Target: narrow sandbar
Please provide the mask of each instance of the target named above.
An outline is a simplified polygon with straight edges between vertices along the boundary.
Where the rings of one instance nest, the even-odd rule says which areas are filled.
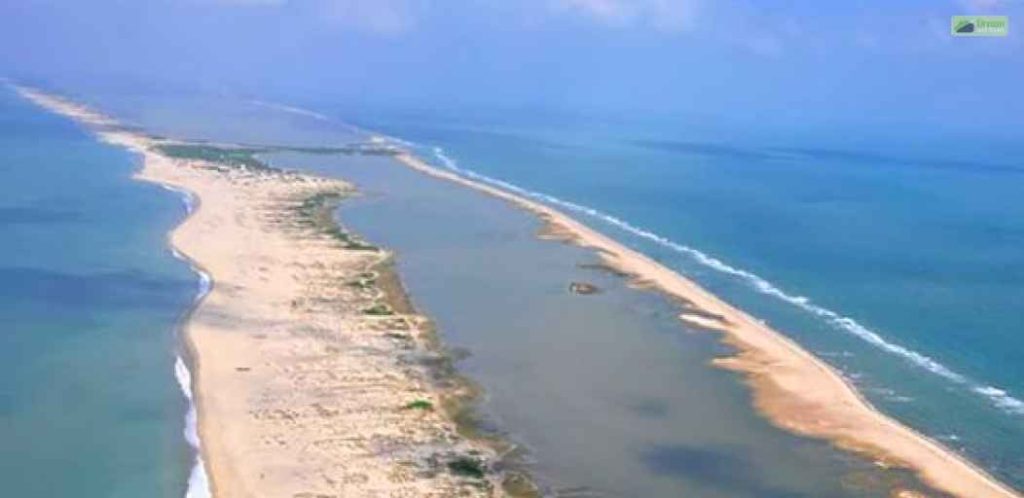
[[[215,287],[195,312],[186,330],[196,368],[202,447],[216,496],[286,496],[407,494],[411,496],[484,495],[497,490],[491,480],[485,485],[446,472],[444,462],[468,455],[485,460],[493,455],[489,448],[460,437],[447,413],[414,407],[441,406],[447,394],[433,386],[419,366],[402,361],[409,349],[429,351],[426,320],[407,311],[381,309],[382,295],[368,276],[391,256],[385,251],[351,250],[297,218],[296,210],[312,197],[349,195],[351,187],[341,182],[297,174],[211,167],[210,163],[169,158],[155,151],[153,138],[119,129],[114,121],[81,105],[23,88],[22,94],[46,107],[96,127],[104,139],[142,154],[145,163],[138,178],[193,192],[202,206],[172,234],[171,243],[213,276]],[[757,408],[778,425],[799,434],[822,438],[886,464],[911,468],[933,487],[961,497],[1012,497],[1018,494],[951,450],[877,411],[833,369],[766,324],[729,305],[684,277],[554,209],[513,193],[433,167],[406,153],[397,159],[414,169],[504,199],[539,216],[548,225],[547,234],[597,251],[609,266],[638,282],[687,302],[701,313],[680,316],[689,324],[720,331],[739,353],[714,363],[742,373],[752,387]]]
[[[334,224],[332,205],[354,192],[345,182],[278,170],[168,157],[157,147],[164,141],[125,129],[101,113],[58,97],[22,87],[21,93],[36,103],[93,127],[103,140],[140,154],[143,166],[135,178],[191,193],[198,201],[198,208],[170,234],[170,245],[212,278],[213,286],[183,327],[194,375],[202,455],[214,497],[457,496],[502,496],[498,472],[487,472],[495,451],[487,444],[461,436],[450,412],[441,408],[462,397],[457,384],[439,386],[423,359],[438,356],[429,322],[403,303],[388,265],[393,255],[362,240]]]
[[[609,267],[629,276],[634,283],[646,288],[652,288],[688,303],[697,313],[685,313],[679,317],[689,325],[721,332],[724,341],[739,350],[735,356],[715,360],[716,365],[741,372],[752,388],[756,407],[775,424],[798,434],[830,440],[842,448],[860,453],[884,465],[905,467],[914,471],[928,484],[942,491],[965,498],[1016,497],[1020,495],[953,451],[878,411],[832,368],[771,327],[723,301],[683,276],[551,207],[500,188],[431,166],[408,152],[396,157],[401,163],[428,175],[457,183],[507,201],[540,217],[545,223],[544,236],[563,240],[595,250]]]

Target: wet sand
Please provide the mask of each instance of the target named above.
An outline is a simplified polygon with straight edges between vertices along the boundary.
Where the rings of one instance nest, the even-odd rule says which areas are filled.
[[[360,496],[500,496],[497,473],[482,478],[468,475],[494,457],[492,448],[459,435],[451,415],[440,407],[461,396],[456,382],[449,389],[439,386],[421,359],[438,357],[426,319],[410,312],[386,275],[391,253],[371,247],[351,248],[338,233],[330,214],[334,202],[353,192],[345,182],[274,170],[255,170],[202,161],[173,159],[156,152],[156,139],[122,129],[111,119],[70,101],[22,88],[22,94],[40,105],[94,127],[102,139],[140,154],[143,160],[136,178],[192,193],[200,206],[171,234],[170,244],[213,280],[212,289],[196,307],[184,329],[195,379],[202,455],[214,497],[286,496],[297,497]]]
[[[739,354],[714,360],[716,365],[741,372],[752,388],[758,410],[779,426],[798,434],[830,440],[842,448],[866,455],[884,466],[906,467],[916,472],[924,481],[940,490],[962,497],[1011,497],[1019,495],[959,455],[874,409],[855,389],[830,367],[766,324],[731,306],[684,277],[552,208],[501,189],[436,168],[409,154],[403,154],[398,160],[417,171],[471,188],[507,201],[540,217],[546,224],[545,236],[597,250],[606,265],[628,275],[634,285],[655,289],[684,302],[690,310],[679,317],[689,325],[721,332],[725,342],[737,348]]]

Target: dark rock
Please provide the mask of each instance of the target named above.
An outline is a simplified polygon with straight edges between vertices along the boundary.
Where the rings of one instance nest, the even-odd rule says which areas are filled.
[[[583,282],[572,282],[569,286],[569,292],[580,295],[585,295],[594,294],[600,292],[600,289],[596,286],[592,284]]]

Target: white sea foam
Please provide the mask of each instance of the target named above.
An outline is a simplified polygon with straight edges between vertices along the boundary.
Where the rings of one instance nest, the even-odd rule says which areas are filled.
[[[193,396],[191,374],[181,356],[177,356],[175,363],[175,375],[183,394],[188,401],[189,407],[186,415],[183,435],[196,454],[194,463],[189,478],[185,498],[207,498],[211,496],[208,476],[200,452],[200,441],[198,433],[197,411]]]
[[[199,275],[199,290],[196,299],[198,301],[202,299],[211,290],[212,286],[212,281],[208,273],[198,270],[196,270]]]
[[[1007,413],[1024,415],[1024,401],[1014,397],[1002,389],[979,383],[955,371],[931,357],[886,339],[881,335],[851,318],[816,304],[808,297],[787,292],[754,273],[738,268],[699,250],[679,243],[601,211],[539,192],[531,191],[505,181],[490,177],[462,167],[440,147],[434,147],[429,149],[443,167],[465,177],[498,187],[514,193],[591,217],[638,237],[687,256],[699,264],[735,278],[761,293],[779,299],[823,320],[833,328],[852,335],[885,352],[897,356],[922,369],[959,385],[966,387],[975,393],[984,396],[991,404]],[[420,147],[405,141],[394,140],[407,146]]]
[[[184,396],[190,402],[193,398],[192,383],[191,374],[181,356],[177,356],[174,364],[175,375]],[[199,440],[197,434],[195,420],[196,422],[195,411],[190,407],[186,417],[187,424],[184,431],[184,435],[189,444],[196,448],[199,446]]]
[[[283,104],[259,100],[251,100],[250,103],[259,106],[281,111],[313,118],[322,121],[330,121],[329,117],[323,114],[310,110],[294,106]]]
[[[396,137],[375,133],[374,135],[413,150],[428,150],[445,168],[462,176],[501,188],[514,193],[591,217],[686,256],[706,267],[741,280],[760,293],[774,297],[792,305],[823,320],[835,329],[852,335],[883,351],[901,358],[913,365],[956,384],[963,386],[984,397],[994,406],[1009,414],[1024,415],[1024,401],[999,388],[979,383],[955,371],[927,355],[885,339],[879,334],[851,318],[816,304],[808,297],[787,292],[754,273],[732,266],[717,258],[694,248],[676,242],[599,210],[539,192],[528,190],[511,183],[463,168],[440,147],[429,147]],[[371,133],[368,129],[362,132]]]
[[[301,116],[312,118],[320,121],[331,122],[345,126],[351,131],[356,133],[369,134],[368,130],[366,130],[355,125],[335,119],[321,113],[308,109],[291,105],[273,102],[258,100],[251,100],[250,103],[259,106]]]
[[[977,386],[972,389],[978,393],[991,399],[995,405],[999,407],[1005,411],[1021,415],[1024,415],[1024,401],[1009,395],[1005,390],[990,386]]]
[[[163,189],[178,194],[183,203],[187,214],[192,214],[195,208],[195,204],[196,204],[194,195],[190,192],[186,190],[164,184],[159,184]]]
[[[198,418],[197,409],[193,394],[192,375],[181,355],[177,355],[175,359],[174,370],[175,377],[188,404],[183,432],[184,438],[194,451],[195,459],[189,475],[186,491],[185,498],[208,498],[212,496],[210,485],[200,450],[201,443],[198,431]],[[194,303],[198,303],[209,293],[212,287],[211,277],[206,273],[192,265],[192,269],[199,277],[197,293],[194,298]],[[186,212],[190,214],[195,210],[195,199],[192,193],[185,190],[161,184],[163,188],[179,194],[185,206]],[[174,257],[180,260],[191,263],[189,259],[172,246],[171,251]]]

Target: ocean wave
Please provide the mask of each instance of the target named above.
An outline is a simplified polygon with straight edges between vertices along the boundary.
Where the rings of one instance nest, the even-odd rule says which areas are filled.
[[[250,100],[250,103],[258,106],[312,118],[323,121],[332,121],[329,117],[321,113],[306,109],[294,106],[259,100]]]
[[[201,300],[211,290],[212,286],[212,280],[208,274],[202,271],[196,271],[199,275],[199,290],[197,295],[196,300],[197,301]]]
[[[308,109],[296,106],[261,100],[249,100],[251,104],[287,113],[311,118],[319,121],[328,122],[339,124],[348,128],[350,132],[361,134],[370,135],[371,133],[367,130],[352,124],[336,119],[330,117],[321,113]]]
[[[193,395],[192,376],[181,354],[175,357],[174,374],[182,393],[188,404],[183,431],[183,436],[195,454],[195,460],[191,469],[184,498],[211,498],[212,494],[209,481],[200,450],[200,439],[198,431],[198,420],[197,407]],[[192,265],[190,259],[175,248],[171,247],[171,253],[175,258],[190,264],[192,269],[198,276],[198,289],[192,303],[198,303],[209,293],[212,287],[211,277],[207,273]],[[187,214],[193,213],[196,203],[194,195],[189,191],[161,184],[164,189],[177,193],[183,201]]]
[[[1008,394],[1005,390],[990,386],[978,386],[973,388],[974,391],[991,399],[994,404],[1006,411],[1017,414],[1024,415],[1024,401],[1016,398]]]
[[[414,151],[427,151],[445,168],[457,174],[545,203],[561,207],[593,218],[686,256],[706,267],[741,280],[760,293],[777,298],[821,319],[834,328],[854,336],[883,351],[903,359],[913,365],[956,384],[964,386],[987,399],[991,405],[1007,413],[1024,416],[1024,401],[1011,395],[1005,390],[975,382],[927,355],[890,341],[852,318],[813,303],[809,297],[788,293],[756,274],[730,265],[715,257],[696,249],[676,242],[599,210],[539,192],[529,190],[508,182],[462,167],[440,147],[427,146],[397,137],[362,129],[364,133],[369,133]]]
[[[185,498],[211,498],[209,481],[200,452],[200,439],[198,433],[198,421],[196,405],[193,398],[192,383],[192,376],[180,354],[175,360],[175,376],[183,394],[187,400],[189,405],[185,420],[185,426],[183,433],[186,440],[196,453],[196,458],[189,476]]]
[[[184,207],[187,215],[192,214],[195,208],[196,203],[194,195],[189,191],[164,184],[160,184],[160,187],[170,192],[177,194],[182,201]]]
[[[539,192],[532,191],[504,181],[462,167],[440,147],[425,147],[391,137],[384,137],[411,148],[429,151],[441,166],[457,174],[536,200],[588,216],[638,237],[687,256],[703,266],[738,279],[757,291],[785,302],[821,319],[835,329],[856,337],[880,350],[898,357],[919,368],[964,387],[984,397],[995,407],[1007,413],[1024,416],[1024,401],[1012,396],[1005,390],[976,382],[927,355],[895,343],[851,318],[814,303],[809,297],[789,293],[756,274],[730,265],[720,259],[696,249],[679,243],[599,210]]]

